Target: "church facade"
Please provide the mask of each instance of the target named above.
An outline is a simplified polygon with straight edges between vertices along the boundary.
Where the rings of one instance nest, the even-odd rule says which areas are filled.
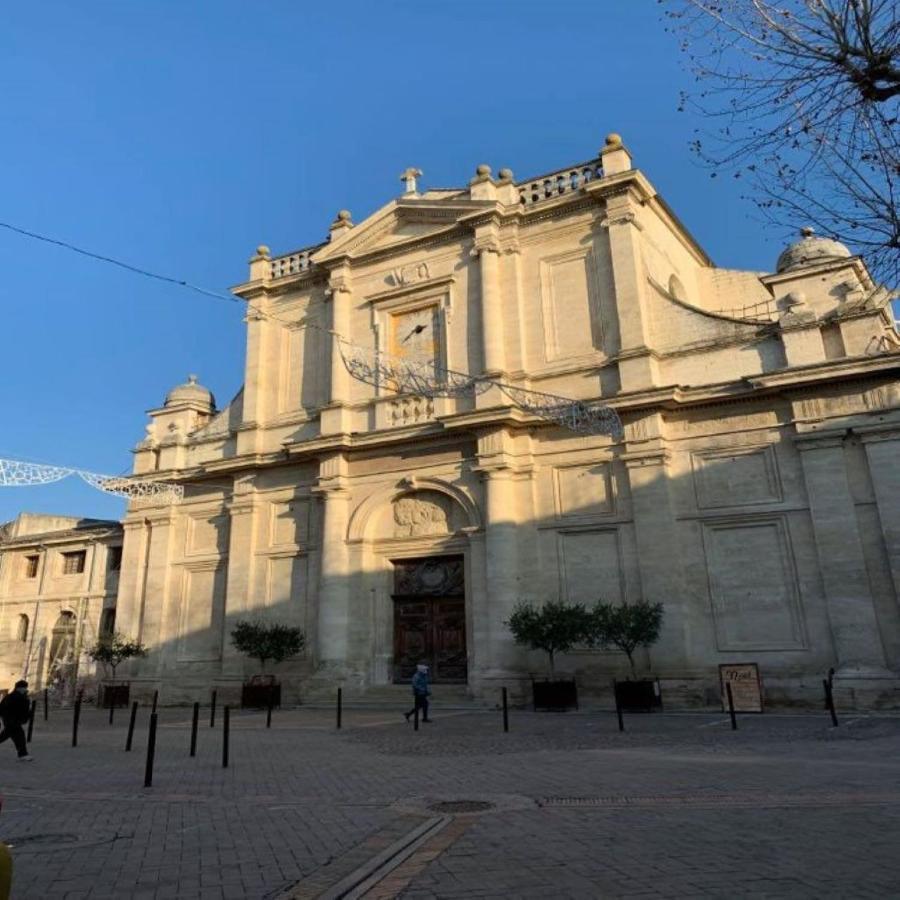
[[[115,626],[152,647],[132,669],[134,682],[173,700],[202,699],[211,686],[226,695],[259,669],[230,646],[229,631],[243,618],[297,625],[307,637],[302,655],[274,667],[289,702],[316,696],[338,685],[365,694],[405,680],[422,658],[431,664],[435,680],[490,699],[502,684],[525,697],[530,677],[546,675],[544,659],[513,644],[506,622],[517,601],[662,601],[665,610],[661,640],[638,662],[661,681],[666,698],[703,703],[717,697],[719,664],[756,662],[770,700],[818,699],[823,676],[833,667],[836,687],[859,702],[884,703],[900,698],[900,349],[887,293],[874,284],[863,262],[838,243],[808,233],[785,250],[771,273],[717,268],[632,161],[619,136],[610,135],[596,159],[524,182],[481,165],[466,188],[421,190],[409,169],[402,194],[358,224],[342,210],[324,242],[280,257],[259,246],[237,294],[247,302],[245,379],[241,392],[221,410],[195,378],[171,391],[135,451],[135,476],[176,480],[186,491],[178,503],[133,500],[126,517]],[[378,352],[492,379],[476,391],[450,396],[397,394],[347,364]],[[516,389],[600,402],[615,408],[624,427],[621,435],[583,435],[532,413]],[[558,661],[586,693],[608,691],[611,678],[628,672],[622,653],[584,648]]]

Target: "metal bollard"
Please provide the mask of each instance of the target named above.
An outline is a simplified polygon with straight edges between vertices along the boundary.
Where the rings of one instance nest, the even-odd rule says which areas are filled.
[[[213,689],[211,697],[210,728],[213,728],[215,724],[216,706],[217,695],[217,691]]]
[[[342,726],[342,689],[340,686],[337,690],[336,721],[336,727],[339,731]]]
[[[115,705],[114,700],[111,696],[110,700],[109,711],[108,724],[113,726],[114,720],[114,715]]]
[[[27,742],[31,743],[32,739],[35,715],[36,713],[37,701],[33,700],[30,707],[30,711],[27,734]]]
[[[417,701],[414,712],[414,730],[417,731],[419,730],[419,706]]]
[[[46,687],[43,691],[43,709],[44,721],[48,721],[49,712],[48,711],[49,707],[48,698],[48,690]]]
[[[268,694],[266,726],[267,730],[271,728],[272,715],[274,698],[274,692],[272,687],[270,686]]]
[[[732,686],[730,682],[726,682],[726,691],[728,703],[729,713],[731,721],[731,726],[732,730],[737,730],[737,723],[734,706]]]
[[[82,698],[82,693],[80,690],[75,701],[73,716],[72,747],[77,747],[78,737],[78,729],[81,710]]]
[[[509,730],[508,709],[508,692],[506,687],[502,687],[502,701],[503,723],[503,731],[507,734]]]
[[[620,699],[617,688],[617,683],[614,679],[613,683],[615,704],[618,723],[618,729],[620,732],[624,732],[624,722]]]
[[[199,710],[200,706],[199,702],[195,702],[193,706],[192,726],[190,748],[190,757],[196,757],[197,736],[199,717]]]
[[[834,703],[832,686],[829,680],[823,680],[823,685],[825,692],[825,696],[826,706],[830,713],[833,727],[838,727],[838,720]]]
[[[145,770],[144,787],[152,787],[153,770],[155,755],[155,746],[158,716],[155,712],[151,713],[149,730]]]
[[[126,752],[130,752],[132,748],[133,739],[138,709],[139,705],[138,701],[134,701],[132,704],[125,749]]]
[[[229,762],[229,742],[230,720],[230,709],[228,705],[224,705],[223,710],[223,745],[222,764],[223,768],[228,768]]]
[[[154,690],[151,713],[156,715],[157,711],[157,708],[159,692],[158,689]]]

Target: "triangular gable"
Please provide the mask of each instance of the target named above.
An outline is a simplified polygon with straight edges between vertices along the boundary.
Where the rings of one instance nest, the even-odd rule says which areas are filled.
[[[425,240],[456,228],[459,219],[493,206],[490,202],[454,198],[450,199],[410,198],[395,199],[358,224],[324,246],[313,255],[312,260],[317,266],[345,256],[356,258],[385,249],[391,249]]]

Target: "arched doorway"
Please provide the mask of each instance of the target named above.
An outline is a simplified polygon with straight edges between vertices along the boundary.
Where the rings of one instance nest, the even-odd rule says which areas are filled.
[[[75,613],[70,611],[62,611],[59,615],[52,630],[51,635],[48,670],[48,682],[53,683],[66,680],[74,675],[76,662],[75,655],[76,619]]]

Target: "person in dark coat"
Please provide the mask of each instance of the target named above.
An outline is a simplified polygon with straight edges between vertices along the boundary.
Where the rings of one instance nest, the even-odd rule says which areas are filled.
[[[0,743],[11,738],[18,754],[19,761],[33,761],[28,752],[25,733],[23,727],[29,721],[30,711],[30,704],[28,698],[28,681],[21,680],[16,682],[14,690],[0,701],[0,717],[3,723],[3,729],[0,733]]]
[[[416,710],[422,710],[422,721],[430,724],[431,720],[428,716],[429,703],[428,698],[431,693],[428,670],[428,666],[424,662],[417,665],[417,671],[413,676],[411,684],[414,697],[414,708],[404,714],[407,721],[415,714]]]

